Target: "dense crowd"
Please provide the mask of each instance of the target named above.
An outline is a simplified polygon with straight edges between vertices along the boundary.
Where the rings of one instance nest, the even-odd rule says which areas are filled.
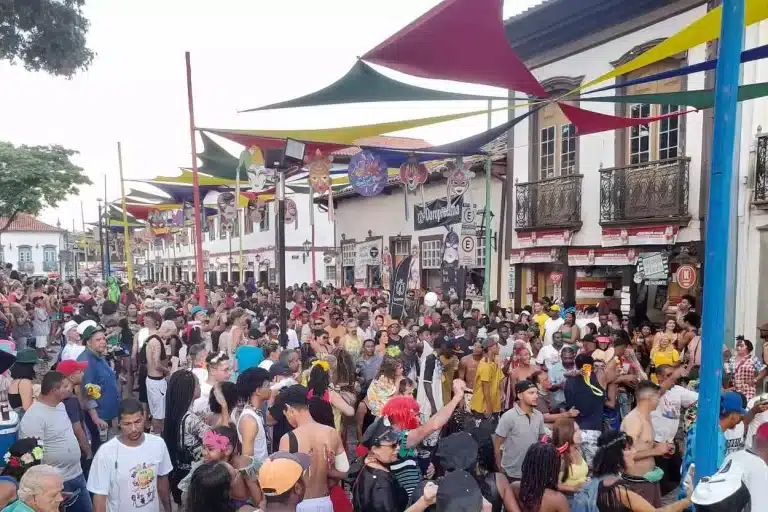
[[[280,304],[276,287],[250,282],[198,290],[190,283],[134,283],[133,288],[112,278],[62,281],[28,278],[7,265],[0,277],[0,452],[5,452],[0,480],[0,507],[5,511],[144,512],[293,511],[602,511],[748,510],[768,498],[768,396],[759,392],[768,369],[750,341],[741,337],[723,348],[723,379],[718,450],[719,473],[692,485],[701,322],[690,295],[663,309],[668,321],[658,326],[621,314],[610,289],[599,304],[578,309],[566,301],[542,300],[516,310],[493,304],[485,314],[472,301],[408,291],[402,318],[392,318],[386,295],[318,284],[290,286],[286,304]],[[287,316],[287,332],[280,332],[280,315]],[[768,341],[768,324],[760,332]]]

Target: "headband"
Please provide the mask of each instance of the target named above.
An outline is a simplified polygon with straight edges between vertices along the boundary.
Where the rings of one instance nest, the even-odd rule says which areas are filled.
[[[202,441],[203,441],[203,445],[210,446],[221,451],[225,451],[229,448],[230,444],[229,438],[223,435],[217,433],[212,430],[208,430],[204,435]]]
[[[311,367],[314,368],[315,366],[319,366],[325,370],[327,372],[329,372],[330,368],[328,361],[324,360],[316,360],[311,363]]]
[[[226,355],[225,351],[220,351],[219,353],[210,360],[210,364],[214,365],[221,361]]]

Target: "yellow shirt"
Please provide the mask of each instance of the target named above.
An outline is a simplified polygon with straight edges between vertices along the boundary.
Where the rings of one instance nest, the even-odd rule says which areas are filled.
[[[650,358],[653,365],[657,368],[662,365],[676,365],[680,360],[678,351],[670,346],[665,351],[660,348],[655,348],[651,350]],[[652,382],[658,385],[658,380],[655,373],[652,373],[651,378]]]
[[[479,413],[484,413],[486,409],[486,404],[489,399],[492,412],[496,413],[501,411],[501,388],[500,384],[503,376],[502,370],[496,362],[489,362],[484,359],[478,364],[472,398],[470,402],[470,409]],[[483,383],[488,383],[490,392],[490,397],[484,397]]]
[[[546,313],[542,312],[533,316],[533,320],[539,325],[540,337],[543,338],[545,331],[544,325],[546,321],[550,318]]]
[[[589,468],[584,458],[580,456],[578,461],[576,461],[569,466],[568,478],[562,483],[569,486],[579,486],[587,481]],[[561,472],[558,481],[561,481],[563,473]]]

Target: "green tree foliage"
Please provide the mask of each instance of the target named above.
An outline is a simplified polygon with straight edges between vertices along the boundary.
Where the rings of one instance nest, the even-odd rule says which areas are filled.
[[[54,207],[68,196],[78,193],[81,185],[92,184],[84,173],[82,168],[72,163],[69,158],[78,153],[58,145],[38,146],[29,146],[23,145],[16,147],[11,143],[0,141],[0,216],[10,219],[0,232],[9,226],[18,213],[28,213],[36,216],[44,207]]]
[[[86,45],[86,36],[90,23],[81,10],[86,0],[0,0],[0,60],[8,60],[13,64],[22,63],[28,71],[43,71],[50,74],[70,78],[79,70],[87,69],[95,55]]]

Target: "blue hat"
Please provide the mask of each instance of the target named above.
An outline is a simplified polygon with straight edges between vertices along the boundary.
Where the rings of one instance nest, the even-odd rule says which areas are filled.
[[[732,412],[736,412],[743,415],[747,414],[746,408],[744,408],[742,395],[734,391],[727,391],[722,394],[721,399],[721,415],[725,415]]]
[[[197,305],[192,308],[190,312],[192,317],[193,317],[198,313],[202,312],[206,312],[206,309],[199,305]]]

